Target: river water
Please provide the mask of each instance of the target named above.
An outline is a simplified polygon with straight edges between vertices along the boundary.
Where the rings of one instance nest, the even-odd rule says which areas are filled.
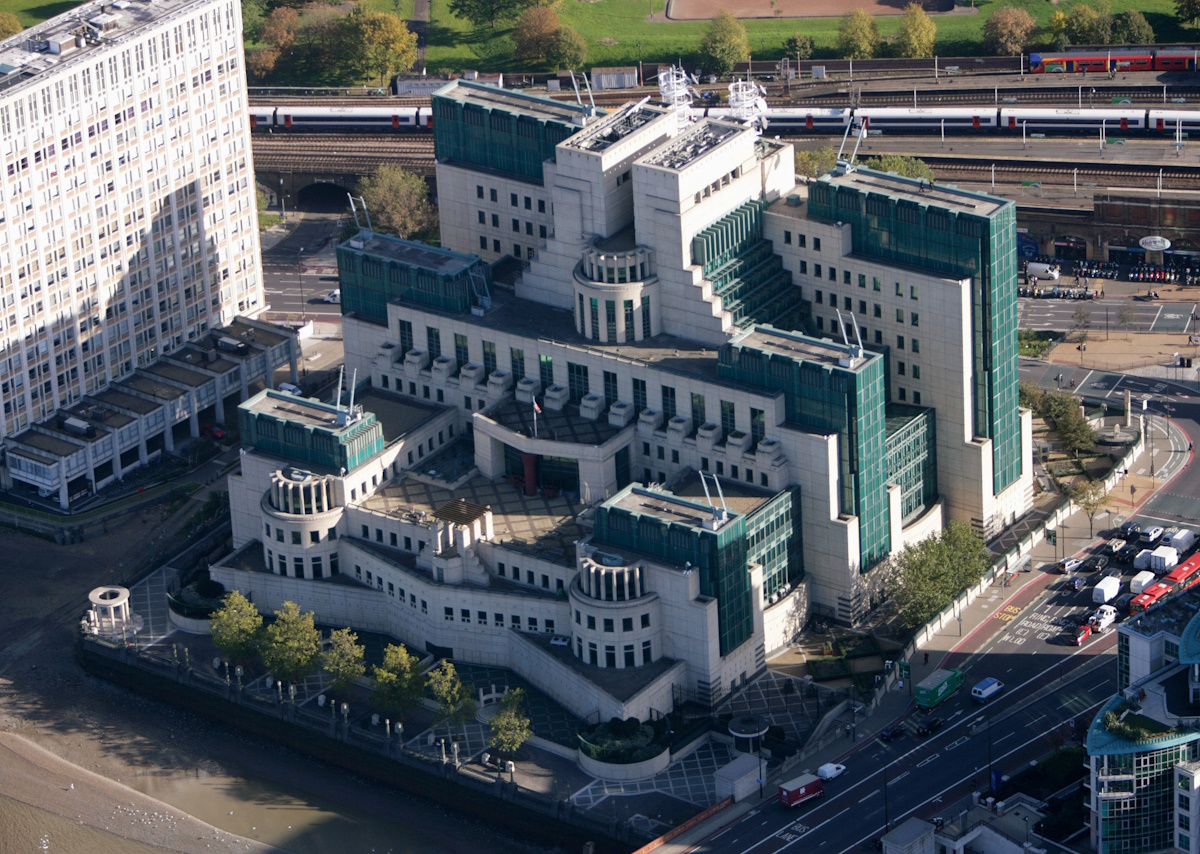
[[[547,851],[512,839],[501,832],[408,795],[393,794],[397,823],[358,812],[303,791],[254,777],[201,776],[197,777],[140,777],[131,782],[131,787],[227,832],[300,854],[368,854],[417,854],[484,850],[501,854],[536,854]],[[7,852],[87,852],[91,854],[158,854],[165,850],[136,843],[0,796],[0,850]]]

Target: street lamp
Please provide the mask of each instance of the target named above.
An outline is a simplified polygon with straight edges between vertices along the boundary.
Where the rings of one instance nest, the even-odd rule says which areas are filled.
[[[300,287],[300,293],[302,305],[302,321],[306,315],[306,307],[307,305],[305,297],[303,274],[303,270],[301,264],[301,257],[304,251],[304,247],[300,246],[297,251],[297,255],[296,264]]]
[[[281,210],[281,219],[286,220],[286,208],[284,192],[283,191],[284,181],[283,177],[279,177],[279,182],[280,188],[279,195]]]

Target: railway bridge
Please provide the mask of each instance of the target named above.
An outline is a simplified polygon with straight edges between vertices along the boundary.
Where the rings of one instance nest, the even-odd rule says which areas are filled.
[[[291,207],[306,188],[315,185],[332,185],[351,192],[360,178],[371,174],[383,163],[393,163],[432,182],[434,175],[433,141],[430,136],[399,137],[384,135],[314,133],[310,134],[256,134],[251,137],[257,184],[270,196],[273,205],[278,205],[280,197]]]

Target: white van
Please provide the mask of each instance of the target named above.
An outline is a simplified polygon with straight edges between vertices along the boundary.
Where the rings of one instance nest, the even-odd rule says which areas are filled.
[[[1049,264],[1038,262],[1031,262],[1027,264],[1026,275],[1026,282],[1032,279],[1056,281],[1060,278],[1060,269],[1058,264]]]
[[[985,703],[1003,690],[1004,684],[1000,681],[992,677],[988,677],[972,688],[971,694],[974,699],[981,703]]]
[[[1104,632],[1116,621],[1117,615],[1117,611],[1113,606],[1107,605],[1102,605],[1095,613],[1089,622],[1095,632]]]

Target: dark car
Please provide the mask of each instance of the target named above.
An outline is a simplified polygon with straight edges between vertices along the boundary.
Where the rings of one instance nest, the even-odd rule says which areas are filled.
[[[1120,550],[1115,558],[1122,563],[1131,564],[1136,556],[1141,551],[1140,547],[1134,544],[1129,544]]]
[[[1128,541],[1137,537],[1142,531],[1140,524],[1133,522],[1126,522],[1121,525],[1120,532],[1121,538]]]
[[[1135,596],[1132,592],[1128,592],[1120,595],[1113,604],[1119,613],[1129,615],[1130,604]]]
[[[944,725],[943,719],[936,717],[928,717],[917,727],[917,734],[924,736],[928,736],[940,730]]]
[[[890,743],[896,739],[904,736],[906,731],[904,727],[898,723],[884,728],[880,733],[879,737],[884,741]]]
[[[1085,560],[1080,572],[1095,572],[1102,571],[1109,565],[1109,558],[1103,555],[1091,555]]]
[[[1080,576],[1074,576],[1074,577],[1067,579],[1064,583],[1067,589],[1075,591],[1080,591],[1086,586],[1086,582],[1084,578]]]
[[[216,424],[204,424],[201,429],[202,434],[217,440],[222,440],[226,438],[228,434],[226,429]]]

